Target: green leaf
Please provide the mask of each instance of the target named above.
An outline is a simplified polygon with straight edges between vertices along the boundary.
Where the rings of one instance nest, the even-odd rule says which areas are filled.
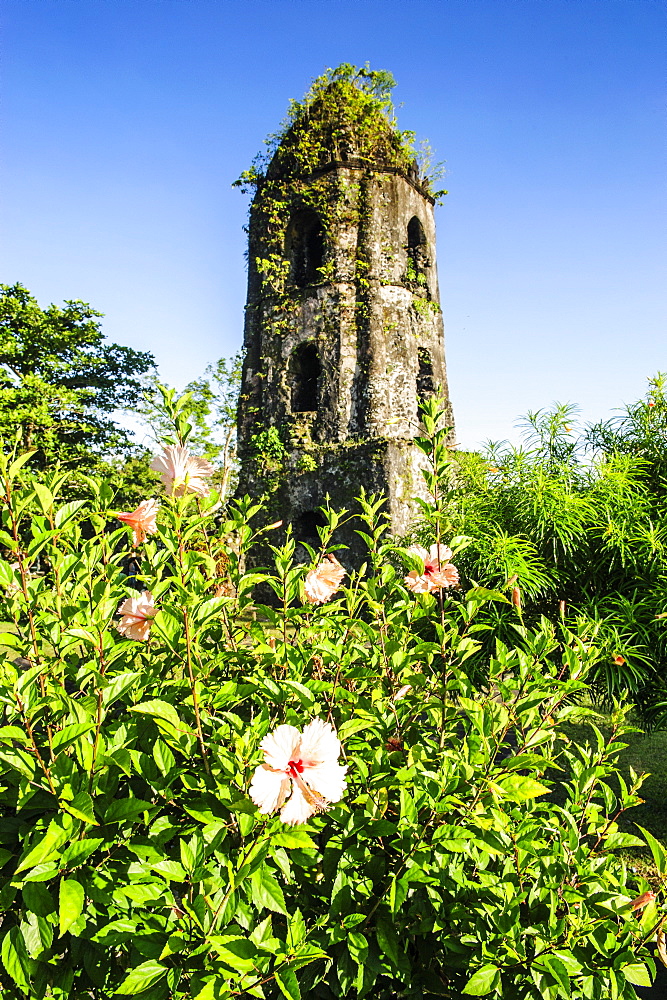
[[[59,893],[59,933],[61,937],[79,917],[82,913],[85,897],[83,886],[77,881],[73,879],[61,879]]]
[[[57,877],[60,869],[60,858],[55,857],[49,861],[38,864],[28,872],[21,876],[24,882],[48,882]]]
[[[0,761],[32,782],[35,781],[36,768],[34,758],[30,756],[27,750],[17,748],[13,751],[0,750]]]
[[[238,934],[227,934],[223,935],[212,935],[208,940],[220,960],[238,972],[249,972],[256,969],[257,949],[253,941]]]
[[[637,824],[645,838],[646,843],[649,847],[651,851],[655,865],[661,875],[667,874],[667,856],[663,847],[660,843],[648,830]]]
[[[75,841],[69,845],[63,853],[60,860],[62,867],[74,868],[81,864],[104,842],[103,838],[90,838]]]
[[[62,817],[57,817],[51,821],[46,831],[38,841],[23,857],[16,870],[17,873],[39,864],[56,853],[59,847],[69,839],[70,833],[70,827],[66,828]]]
[[[197,821],[206,825],[219,823],[228,817],[220,808],[220,803],[209,801],[201,798],[190,802],[186,800],[183,804],[184,810]]]
[[[52,896],[48,889],[42,883],[37,882],[33,883],[26,883],[22,889],[22,895],[27,909],[39,916],[47,916],[56,911],[56,906]]]
[[[68,521],[72,519],[79,510],[86,505],[87,501],[85,500],[76,500],[65,504],[56,511],[54,519],[55,525],[59,528],[65,525]]]
[[[563,962],[558,958],[552,955],[549,955],[544,958],[545,963],[553,975],[557,980],[567,996],[570,996],[571,990],[570,980],[567,968]]]
[[[23,466],[35,453],[36,449],[34,449],[21,455],[14,461],[10,464],[7,475],[9,479],[12,480]]]
[[[470,838],[462,827],[454,825],[444,824],[436,830],[433,837],[434,842],[440,847],[449,852],[460,853],[464,853],[468,851],[471,843]]]
[[[258,909],[266,908],[273,911],[288,915],[282,889],[276,879],[263,864],[261,869],[251,874],[251,889],[253,902]]]
[[[204,622],[213,615],[215,615],[226,605],[230,603],[233,599],[227,596],[220,596],[207,599],[198,607],[194,613],[194,620],[199,624]]]
[[[193,998],[193,1000],[217,1000],[217,997],[221,996],[217,989],[216,983],[220,980],[217,976],[207,982],[203,987]]]
[[[400,818],[399,823],[402,825],[413,825],[417,823],[418,819],[418,814],[414,799],[407,788],[401,786],[399,791],[400,811]]]
[[[271,845],[277,847],[283,847],[289,849],[317,849],[317,846],[306,831],[299,828],[281,831],[272,836],[271,841]]]
[[[623,832],[617,831],[610,834],[605,838],[604,845],[605,849],[612,849],[634,847],[645,847],[644,841],[634,835]]]
[[[3,966],[8,974],[21,990],[27,993],[29,989],[30,963],[24,939],[19,927],[15,926],[10,928],[3,938],[0,954]]]
[[[15,741],[20,741],[22,745],[27,747],[30,742],[26,732],[19,727],[9,725],[7,726],[0,727],[0,743],[12,746]]]
[[[347,938],[347,944],[350,955],[354,962],[361,966],[365,963],[368,953],[368,943],[366,938],[360,931],[349,931]]]
[[[17,551],[19,547],[18,544],[9,533],[3,530],[0,530],[0,545],[7,548],[13,552]]]
[[[475,972],[464,988],[462,993],[466,995],[479,996],[484,996],[490,993],[498,983],[500,976],[498,968],[495,965],[487,964]]]
[[[296,976],[293,970],[289,968],[275,971],[275,979],[284,996],[289,1000],[301,1000],[301,995],[300,990]]]
[[[558,959],[570,976],[582,974],[583,967],[580,961],[576,959],[571,951],[563,949],[554,951],[553,956]]]
[[[25,640],[21,637],[11,632],[5,632],[0,633],[0,647],[9,648],[23,653],[26,646]]]
[[[177,643],[181,636],[183,628],[183,621],[180,615],[178,617],[172,613],[166,608],[162,607],[154,619],[155,628],[161,637],[165,639],[168,644],[173,647]]]
[[[130,971],[119,987],[115,991],[116,994],[128,995],[136,995],[146,990],[168,973],[168,968],[153,960],[141,964],[134,969]]]
[[[166,859],[152,866],[153,870],[164,877],[168,881],[184,882],[186,878],[186,873],[184,868],[178,861]]]
[[[514,774],[502,779],[498,783],[499,787],[503,789],[504,796],[511,801],[519,803],[548,793],[551,790],[546,786],[533,778]]]
[[[34,481],[33,487],[42,511],[47,514],[52,506],[54,501],[53,493],[44,485]]]
[[[397,913],[404,901],[408,890],[408,883],[403,879],[398,880],[394,874],[390,885],[388,902],[392,913]]]
[[[81,627],[72,627],[67,630],[66,635],[82,640],[95,649],[99,643],[99,637],[89,630]]]
[[[166,720],[177,727],[182,724],[178,714],[174,706],[160,699],[153,699],[141,703],[130,708],[130,711],[148,715]]]
[[[95,819],[93,808],[93,803],[90,795],[84,791],[80,791],[71,802],[62,799],[60,803],[63,809],[75,817],[90,825],[99,825]]]
[[[129,939],[136,934],[137,928],[137,922],[125,919],[121,919],[112,921],[101,928],[93,935],[92,940],[100,943],[105,947],[112,947]]]
[[[153,750],[153,755],[156,763],[163,775],[167,776],[171,770],[175,765],[175,758],[172,752],[162,739],[158,739],[155,743]]]
[[[142,676],[140,672],[134,671],[127,671],[114,676],[104,689],[102,695],[103,704],[108,707],[121,698],[135,685],[138,679]]]
[[[376,936],[379,947],[381,951],[391,962],[395,967],[399,966],[400,957],[399,952],[398,938],[394,924],[390,921],[380,918],[377,923],[376,930]]]
[[[141,799],[135,798],[126,798],[128,799],[113,800],[107,810],[104,817],[105,823],[119,823],[128,820],[134,821],[143,811],[151,808],[151,803]]]
[[[250,935],[250,940],[259,948],[265,948],[271,951],[271,945],[278,940],[273,936],[272,923],[272,916],[268,915],[265,919],[255,925]]]
[[[650,987],[652,983],[648,969],[643,963],[635,963],[626,966],[621,969],[627,981],[636,986],[645,987]]]
[[[262,583],[267,580],[267,575],[263,573],[247,573],[239,581],[237,585],[237,593],[239,597],[247,590],[253,587],[257,584]]]
[[[310,708],[313,704],[316,696],[303,684],[294,680],[286,680],[282,682],[282,686],[287,688],[295,693],[301,705],[305,708]]]
[[[342,724],[338,731],[338,736],[341,740],[359,732],[370,728],[377,727],[378,723],[378,719],[374,717],[370,718],[353,718]]]
[[[53,942],[54,928],[50,920],[45,917],[39,916],[33,912],[26,914],[27,920],[22,921],[21,929],[29,957],[33,959],[40,957],[44,951],[50,949]]]
[[[94,723],[77,723],[68,725],[54,735],[53,740],[53,751],[57,752],[65,749],[75,742],[83,734],[94,728]]]
[[[6,587],[12,586],[18,582],[13,569],[9,563],[3,559],[0,559],[0,584]]]
[[[301,911],[297,908],[292,912],[288,921],[287,934],[287,942],[290,952],[295,952],[306,938],[307,934],[305,923]]]

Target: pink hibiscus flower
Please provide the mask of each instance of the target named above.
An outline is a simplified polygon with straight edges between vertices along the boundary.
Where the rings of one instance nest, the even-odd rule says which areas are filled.
[[[213,474],[214,468],[208,461],[200,457],[192,455],[185,446],[166,446],[162,455],[155,457],[151,463],[150,468],[160,474],[163,483],[172,495],[182,496],[187,492],[194,493],[202,497],[209,496],[210,488],[204,478]]]
[[[268,814],[280,808],[280,820],[289,825],[303,823],[313,814],[327,810],[330,804],[341,800],[346,786],[345,775],[347,768],[338,764],[340,742],[332,726],[316,718],[305,727],[302,733],[292,725],[280,725],[263,739],[260,745],[264,753],[264,763],[256,768],[249,790],[250,796],[261,813]]]
[[[420,574],[413,570],[404,577],[404,581],[409,590],[415,593],[425,593],[446,588],[457,586],[459,581],[458,569],[449,562],[453,554],[450,548],[442,544],[433,544],[429,551],[422,546],[411,546],[406,551],[422,560],[424,564],[424,572]]]
[[[144,590],[138,597],[129,597],[120,605],[118,612],[123,616],[116,626],[117,630],[128,638],[140,641],[145,641],[149,638],[151,621],[157,613],[152,593]]]
[[[310,570],[306,577],[304,586],[307,602],[314,604],[320,604],[328,601],[339,588],[342,580],[346,573],[344,568],[332,554],[327,554],[324,561],[319,564],[317,568]]]
[[[133,529],[133,535],[134,545],[138,545],[142,543],[147,535],[155,533],[157,529],[156,522],[156,516],[159,506],[157,499],[151,499],[142,501],[134,511],[130,512],[121,512],[116,515],[117,518],[128,525]]]

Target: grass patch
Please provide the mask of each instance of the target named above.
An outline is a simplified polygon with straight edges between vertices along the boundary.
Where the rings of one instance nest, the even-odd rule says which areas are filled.
[[[620,756],[621,767],[624,777],[629,774],[630,766],[637,772],[643,771],[650,774],[640,790],[645,803],[628,812],[624,818],[627,825],[640,824],[650,831],[657,839],[667,846],[667,731],[658,731],[650,734],[636,733],[628,734],[622,738],[629,745]]]
[[[667,731],[662,730],[648,734],[641,732],[628,733],[619,738],[628,745],[619,756],[619,770],[625,780],[629,782],[630,768],[648,775],[640,791],[644,800],[642,804],[629,810],[620,817],[618,823],[619,829],[641,837],[638,825],[648,829],[667,849]],[[628,848],[619,852],[625,859],[630,869],[655,884],[654,888],[658,889],[663,881],[655,867],[649,848]],[[595,735],[589,724],[583,721],[575,724],[568,724],[563,727],[565,734],[575,743],[583,745],[589,742],[596,746]],[[595,719],[596,726],[606,737],[612,728],[598,715]]]

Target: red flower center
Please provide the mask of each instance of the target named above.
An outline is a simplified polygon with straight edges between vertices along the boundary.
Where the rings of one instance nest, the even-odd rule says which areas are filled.
[[[298,761],[291,760],[288,765],[288,770],[294,773],[303,773],[305,765],[303,763],[301,759],[297,760]]]

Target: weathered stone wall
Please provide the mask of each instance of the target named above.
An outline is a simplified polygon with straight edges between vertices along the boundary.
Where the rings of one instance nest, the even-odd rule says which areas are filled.
[[[386,493],[393,531],[400,534],[408,528],[416,496],[424,495],[420,453],[411,441],[419,432],[417,388],[421,357],[429,360],[434,384],[439,385],[448,401],[442,324],[437,275],[433,201],[417,180],[396,169],[351,162],[333,163],[296,183],[288,177],[280,190],[282,212],[270,214],[260,186],[251,211],[249,242],[249,279],[245,337],[246,357],[239,417],[239,431],[242,466],[240,492],[271,493],[271,515],[292,524],[324,502],[327,493],[333,506],[352,508],[359,489]],[[300,288],[294,279],[294,222],[304,212],[316,213],[322,224],[322,258],[315,279]],[[314,341],[321,366],[316,412],[292,412],[292,359],[297,346]],[[277,428],[284,448],[281,468],[265,471],[253,436],[269,427]],[[351,528],[343,533],[356,562],[362,557],[358,541]],[[409,225],[419,238],[410,245]]]

